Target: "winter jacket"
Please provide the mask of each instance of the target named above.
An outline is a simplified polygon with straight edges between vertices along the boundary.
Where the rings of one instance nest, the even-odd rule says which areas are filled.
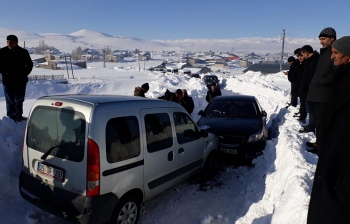
[[[322,48],[320,51],[320,54],[317,66],[314,76],[310,83],[307,97],[307,101],[328,103],[330,101],[332,88],[333,76],[333,72],[335,68],[334,64],[330,57],[332,53],[331,49],[332,47],[330,46],[326,48]]]
[[[308,91],[310,83],[315,73],[319,57],[319,53],[316,51],[314,51],[312,56],[309,58],[305,60],[304,69],[301,81],[301,89],[304,91]]]
[[[211,89],[207,91],[206,100],[208,103],[215,97],[217,96],[221,96],[222,94],[221,95],[221,90],[217,88],[213,91]]]
[[[170,92],[167,88],[166,91],[164,95],[157,98],[160,99],[167,100],[168,101],[172,101],[173,96],[174,98],[174,93]]]
[[[334,76],[335,77],[329,107],[326,113],[325,128],[321,141],[321,146],[319,154],[319,159],[316,170],[309,206],[307,224],[327,224],[331,223],[342,224],[346,224],[350,223],[350,153],[348,139],[350,135],[350,81],[350,63],[341,66],[335,71]]]
[[[193,112],[194,108],[194,103],[192,97],[187,96],[183,97],[180,101],[180,104],[184,107],[189,114],[191,114]]]
[[[141,87],[135,87],[134,93],[134,97],[135,96],[145,97],[145,94]]]
[[[7,46],[0,49],[0,72],[2,75],[2,81],[4,86],[12,87],[25,86],[28,81],[27,77],[31,72],[33,67],[33,63],[29,54],[27,50],[19,46],[18,46],[13,49],[9,49]]]
[[[300,64],[300,62],[298,59],[294,61],[293,62],[289,69],[288,74],[288,80],[292,83],[294,83],[298,81],[298,68]]]

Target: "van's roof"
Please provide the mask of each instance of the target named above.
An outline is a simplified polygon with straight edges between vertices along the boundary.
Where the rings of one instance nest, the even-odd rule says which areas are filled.
[[[148,102],[152,101],[152,103],[161,104],[165,106],[172,106],[177,105],[177,104],[171,101],[160,100],[152,98],[138,97],[134,96],[112,95],[96,95],[76,94],[72,94],[68,95],[63,95],[45,96],[40,99],[52,100],[63,101],[67,100],[72,101],[78,101],[81,103],[96,104],[107,103],[116,102],[133,101]]]

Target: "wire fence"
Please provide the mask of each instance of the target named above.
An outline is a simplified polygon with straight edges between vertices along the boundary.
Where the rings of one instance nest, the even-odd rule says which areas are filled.
[[[60,79],[64,79],[64,75],[29,75],[28,78],[28,80],[51,80]]]

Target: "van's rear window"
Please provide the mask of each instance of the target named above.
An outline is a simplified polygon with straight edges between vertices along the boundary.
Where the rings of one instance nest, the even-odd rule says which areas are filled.
[[[84,154],[86,124],[84,115],[79,112],[67,109],[39,106],[34,109],[28,122],[27,139],[27,146],[33,149],[44,153],[51,148],[55,147],[50,154],[50,155],[72,161],[79,162],[83,160]]]

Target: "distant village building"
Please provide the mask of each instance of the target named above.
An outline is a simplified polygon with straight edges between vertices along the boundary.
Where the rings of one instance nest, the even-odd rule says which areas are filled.
[[[47,61],[56,60],[60,60],[60,56],[54,55],[50,53],[47,53],[45,56],[45,60]]]
[[[250,61],[246,60],[241,60],[239,64],[241,65],[239,66],[245,67],[249,67],[253,65],[254,64]]]

